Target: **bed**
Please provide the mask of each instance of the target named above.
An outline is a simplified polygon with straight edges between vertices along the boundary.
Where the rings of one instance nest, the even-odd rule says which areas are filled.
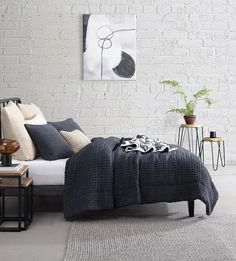
[[[67,159],[48,161],[38,158],[34,160],[25,162],[29,167],[29,174],[34,180],[36,195],[63,195],[64,199],[64,215],[67,220],[72,220],[84,212],[90,210],[100,210],[111,209],[134,204],[146,204],[160,202],[170,202],[187,201],[189,214],[190,217],[194,216],[194,200],[199,199],[206,205],[206,215],[211,214],[218,199],[218,193],[207,170],[202,163],[200,159],[187,150],[176,145],[171,145],[175,150],[166,154],[161,152],[155,153],[151,152],[146,154],[139,152],[126,153],[120,145],[120,139],[115,137],[105,138],[93,138],[91,143],[87,145],[79,152]],[[0,99],[0,105],[5,106],[10,100],[18,104],[22,101],[18,98]]]

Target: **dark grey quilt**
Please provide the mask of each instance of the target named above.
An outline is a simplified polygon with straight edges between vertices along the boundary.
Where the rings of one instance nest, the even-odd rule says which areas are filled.
[[[64,215],[66,219],[73,219],[83,212],[89,210],[103,210],[116,208],[133,204],[141,204],[159,202],[167,202],[188,201],[198,199],[205,203],[206,207],[206,214],[210,215],[218,199],[218,193],[207,170],[202,163],[199,158],[195,156],[186,149],[173,145],[170,147],[178,147],[178,149],[170,152],[152,152],[145,154],[138,152],[125,152],[120,145],[120,139],[111,137],[109,138],[94,138],[91,143],[69,159],[66,164],[64,194]]]

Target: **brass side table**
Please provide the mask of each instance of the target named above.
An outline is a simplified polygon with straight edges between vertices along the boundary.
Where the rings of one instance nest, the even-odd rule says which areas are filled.
[[[210,142],[211,146],[212,165],[214,171],[218,170],[219,162],[220,160],[222,167],[225,167],[226,163],[225,165],[225,144],[224,139],[220,137],[216,138],[204,137],[201,142],[201,151],[200,156],[202,160],[203,164],[205,160],[205,155],[204,148],[205,142]],[[216,163],[215,160],[215,155],[214,150],[213,143],[217,143],[217,154]]]
[[[27,230],[33,219],[33,182],[32,178],[28,177],[28,166],[22,166],[18,171],[12,172],[1,172],[0,175],[1,181],[0,179],[0,231],[5,232],[19,232],[23,230]],[[6,216],[5,211],[5,207],[6,201],[5,203],[6,191],[13,190],[17,192],[18,204],[18,215],[14,217],[10,216]],[[15,221],[18,225],[14,227],[9,227],[1,226],[5,221]],[[22,227],[22,221],[24,222]],[[24,199],[22,203],[22,198]],[[23,211],[21,210],[23,206]]]
[[[189,150],[190,151],[196,155],[199,156],[201,151],[201,141],[203,138],[203,126],[201,125],[191,124],[183,124],[179,127],[178,136],[178,144],[179,146],[183,146],[186,138],[187,136],[187,147]]]

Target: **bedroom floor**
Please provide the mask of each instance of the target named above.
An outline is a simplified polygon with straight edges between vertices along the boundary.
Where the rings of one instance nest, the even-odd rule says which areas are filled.
[[[41,260],[48,261],[58,261],[63,259],[66,248],[68,234],[72,223],[64,221],[63,214],[55,210],[55,212],[44,211],[35,213],[34,217],[34,221],[28,230],[29,231],[18,233],[0,233],[0,261],[10,261],[14,260],[25,261],[37,261]],[[219,169],[218,172],[211,172],[214,181],[220,195],[220,198],[216,206],[214,213],[223,214],[236,214],[236,189],[235,191],[236,183],[236,166],[230,166],[224,169]],[[183,213],[183,215],[187,215],[187,207],[185,202],[179,202],[181,203],[164,204],[166,203],[148,205],[158,215],[166,215],[171,212],[178,212]],[[196,214],[201,215],[204,213],[205,209],[203,204],[198,201],[196,205]],[[127,211],[139,211],[139,213],[146,210],[145,206],[127,207]]]

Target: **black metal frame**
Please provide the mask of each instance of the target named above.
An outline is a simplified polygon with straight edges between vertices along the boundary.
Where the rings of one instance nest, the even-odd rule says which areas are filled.
[[[194,201],[188,201],[188,207],[189,217],[194,217]]]
[[[6,195],[5,194],[6,190],[11,190],[17,188],[9,187],[0,188],[0,226],[6,221],[13,221],[18,223],[18,227],[0,227],[0,232],[19,232],[27,229],[33,220],[33,182],[28,186],[23,188],[22,183],[22,178],[24,175],[28,178],[28,168],[25,173],[24,172],[22,176],[7,176],[9,177],[4,176],[0,176],[6,178],[6,179],[17,178],[18,182],[17,192],[18,202],[18,216],[13,217],[7,216],[5,214],[5,199]],[[23,195],[24,201],[23,208],[24,214],[22,217],[22,197]],[[24,223],[23,227],[22,225],[22,220]],[[22,190],[24,192],[22,195]]]
[[[187,131],[188,143],[188,145],[189,151],[194,153],[195,155],[200,156],[201,150],[201,141],[203,138],[203,126],[199,126],[191,128],[187,128],[182,126],[179,127],[178,136],[178,143],[176,143],[180,146],[183,146],[186,134]],[[195,129],[195,133],[196,139],[194,143],[193,133],[193,129]],[[199,134],[199,129],[201,129],[201,131]],[[195,146],[195,150],[194,148]]]
[[[226,163],[225,150],[225,144],[224,140],[220,141],[206,141],[202,140],[201,143],[201,148],[200,157],[203,163],[204,163],[205,159],[205,150],[204,148],[205,142],[210,142],[211,144],[211,148],[212,166],[213,170],[216,171],[218,170],[219,162],[220,159],[222,167],[225,167]],[[214,150],[213,143],[217,143],[218,147],[216,163],[215,162]],[[222,153],[221,149],[221,144],[222,142],[223,151]],[[222,155],[223,152],[223,157]]]

